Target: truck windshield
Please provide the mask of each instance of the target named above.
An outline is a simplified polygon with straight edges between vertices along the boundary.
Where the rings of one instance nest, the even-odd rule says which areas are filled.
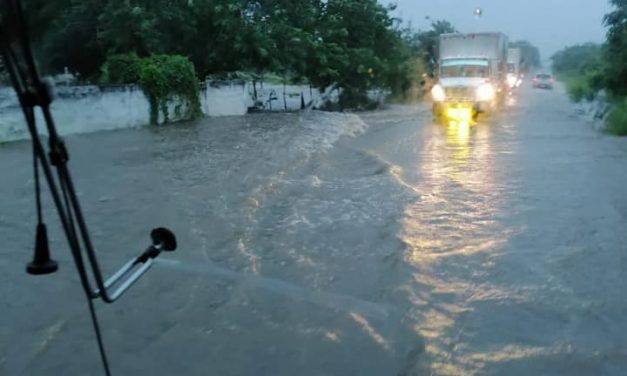
[[[515,64],[511,63],[508,63],[507,67],[508,71],[508,73],[516,73],[516,68]]]
[[[462,64],[460,65],[446,65],[441,68],[441,77],[488,77],[488,67],[484,65],[472,65]]]

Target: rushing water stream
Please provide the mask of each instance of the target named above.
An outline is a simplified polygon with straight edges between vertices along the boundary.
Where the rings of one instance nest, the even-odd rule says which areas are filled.
[[[179,251],[168,255],[118,304],[98,307],[115,374],[323,375],[624,375],[627,371],[627,304],[623,291],[627,273],[627,142],[597,133],[576,116],[566,98],[558,92],[536,92],[525,87],[500,115],[472,126],[432,124],[428,106],[399,106],[358,115],[312,111],[294,114],[264,114],[203,120],[196,123],[69,136],[71,165],[95,243],[108,271],[145,246],[149,229],[159,224],[174,228],[179,238]],[[0,207],[0,253],[2,321],[0,328],[0,374],[65,375],[99,374],[99,358],[75,272],[52,210],[47,211],[53,256],[62,264],[58,274],[41,278],[28,277],[22,270],[31,253],[35,221],[29,144],[18,142],[0,146],[0,168],[3,173]]]

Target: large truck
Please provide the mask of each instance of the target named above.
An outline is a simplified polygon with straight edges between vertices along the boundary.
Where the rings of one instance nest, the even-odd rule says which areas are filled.
[[[460,118],[474,118],[481,113],[491,113],[495,111],[499,102],[507,92],[507,83],[506,79],[507,65],[508,39],[503,33],[482,33],[456,34],[442,34],[439,39],[437,69],[437,83],[431,90],[433,102],[433,112],[434,118],[448,117],[453,119]]]
[[[508,48],[507,67],[507,83],[510,89],[516,88],[520,86],[522,82],[522,50],[519,48]]]

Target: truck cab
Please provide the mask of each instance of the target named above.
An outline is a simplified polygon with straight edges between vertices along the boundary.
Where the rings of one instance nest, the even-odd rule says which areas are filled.
[[[506,74],[506,60],[507,56],[506,37],[499,33],[483,33],[479,34],[444,34],[440,36],[438,67],[437,72],[438,76],[437,83],[432,89],[433,111],[434,118],[445,117],[460,120],[468,120],[475,117],[481,113],[491,113],[495,111],[502,95],[507,91]]]

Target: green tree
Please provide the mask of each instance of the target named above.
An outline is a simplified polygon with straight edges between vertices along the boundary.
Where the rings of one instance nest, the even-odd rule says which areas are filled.
[[[271,43],[263,24],[259,23],[259,2],[250,0],[195,0],[193,4],[193,11],[195,19],[196,29],[187,52],[202,77],[211,74],[244,70],[258,70],[263,71],[272,67],[274,57],[271,50]]]
[[[602,55],[602,46],[594,43],[588,43],[580,45],[570,46],[563,49],[554,54],[551,58],[553,71],[559,78],[565,82],[567,91],[571,99],[576,102],[584,100],[593,100],[598,92],[604,86]]]
[[[235,72],[253,72],[253,77],[261,77],[265,72],[278,73],[286,79],[306,80],[320,88],[336,85],[342,88],[342,103],[349,106],[366,101],[366,94],[369,88],[389,88],[396,94],[406,92],[413,84],[417,70],[426,65],[433,66],[437,35],[455,30],[445,21],[433,22],[433,30],[416,36],[419,47],[410,44],[398,26],[400,22],[389,15],[394,6],[383,6],[376,0],[83,0],[61,0],[53,2],[30,0],[28,5],[40,55],[45,57],[43,65],[47,73],[57,73],[67,66],[87,79],[99,78],[109,82],[127,83],[139,80],[135,70],[120,68],[154,55],[179,55],[189,57],[200,79],[208,75],[229,76]]]
[[[570,46],[563,49],[554,54],[551,58],[553,71],[557,74],[581,74],[584,70],[589,71],[598,65],[601,54],[601,45],[593,43],[588,43],[580,45]]]
[[[71,0],[62,2],[58,7],[52,5],[44,6],[40,9],[35,8],[35,4],[26,8],[30,10],[29,19],[46,21],[46,25],[40,25],[34,29],[35,45],[40,47],[36,54],[42,63],[45,72],[50,72],[54,73],[62,71],[67,66],[71,71],[80,73],[84,79],[97,78],[100,67],[105,60],[105,54],[97,38],[98,19],[103,10],[104,2],[97,0]]]
[[[145,7],[137,2],[132,2],[129,0],[110,0],[101,13],[98,18],[99,29],[97,34],[100,45],[105,50],[107,54],[115,54],[132,52],[142,56],[147,56],[152,53],[160,52],[162,35],[159,35],[157,27],[157,17]]]
[[[139,83],[150,104],[150,124],[158,124],[159,112],[163,117],[163,122],[168,122],[170,117],[169,110],[169,103],[175,103],[174,111],[175,116],[187,119],[192,119],[201,115],[199,96],[199,86],[194,67],[186,57],[175,55],[154,55],[143,59],[137,64],[138,70]]]
[[[444,34],[457,32],[456,30],[450,22],[442,20],[436,20],[431,25],[431,30],[420,32],[416,34],[414,43],[418,45],[413,48],[417,48],[425,66],[426,66],[427,70],[430,75],[434,75],[438,57],[437,55],[439,39],[440,35]]]
[[[611,95],[623,97],[627,96],[627,0],[610,0],[614,7],[613,11],[605,16],[604,21],[605,25],[609,28],[607,35],[607,40],[604,55],[604,59],[607,63],[604,73],[605,86]]]
[[[269,53],[272,57],[270,64],[272,70],[276,70],[282,74],[300,78],[307,76],[308,53],[313,47],[313,40],[322,9],[322,3],[318,0],[260,0],[258,11],[258,23],[261,28],[260,32],[265,32],[268,38],[263,40]]]
[[[113,54],[108,56],[106,61],[101,68],[102,73],[100,81],[103,83],[116,84],[134,84],[139,82],[140,78],[139,72],[142,61],[134,52],[133,53],[123,54]]]
[[[382,7],[376,0],[330,0],[321,4],[320,18],[311,42],[307,60],[306,75],[316,87],[324,88],[336,83],[342,90],[340,101],[341,107],[351,107],[367,102],[367,90],[373,87],[391,87],[390,78],[395,76],[394,71],[398,62],[395,55],[401,42],[400,33],[395,27],[395,20],[388,15],[391,8]]]
[[[437,20],[431,23],[431,29],[426,31],[416,31],[410,26],[401,31],[404,42],[408,49],[412,57],[420,59],[428,74],[433,75],[437,62],[437,51],[439,40],[439,36],[442,34],[458,32],[449,21]]]

